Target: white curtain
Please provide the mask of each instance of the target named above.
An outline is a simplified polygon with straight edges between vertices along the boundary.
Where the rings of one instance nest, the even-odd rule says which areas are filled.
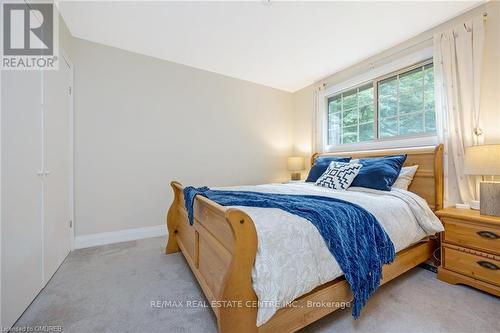
[[[462,202],[468,202],[476,198],[476,191],[475,178],[464,175],[464,155],[465,147],[482,143],[482,135],[479,135],[481,126],[480,121],[480,88],[484,43],[484,23],[482,17],[477,17],[448,31],[434,35],[435,96],[438,134],[440,142],[444,143],[445,207]]]
[[[323,85],[318,87],[314,88],[313,95],[313,99],[314,107],[312,123],[312,136],[311,140],[312,148],[312,153],[323,153],[325,149],[324,144],[325,131],[325,127],[324,100],[324,89]]]

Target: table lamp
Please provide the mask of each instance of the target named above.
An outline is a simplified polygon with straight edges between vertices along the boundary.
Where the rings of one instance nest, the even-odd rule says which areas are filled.
[[[500,216],[500,181],[493,181],[493,176],[497,176],[500,175],[500,144],[490,144],[488,145],[482,145],[467,147],[465,151],[465,164],[464,173],[470,175],[477,175],[482,176],[482,180],[480,183],[480,204],[479,202],[480,213],[485,215]],[[491,176],[491,181],[485,181],[485,176]],[[474,208],[472,204],[470,208]]]
[[[301,179],[301,175],[300,171],[304,170],[305,166],[304,158],[302,157],[289,157],[287,161],[287,167],[288,171],[292,171],[291,178],[292,181],[297,181]]]

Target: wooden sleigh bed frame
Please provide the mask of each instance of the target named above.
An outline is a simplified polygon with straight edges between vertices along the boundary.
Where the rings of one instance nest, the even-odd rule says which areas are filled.
[[[343,303],[352,301],[352,293],[344,277],[340,277],[316,288],[310,292],[296,299],[293,306],[280,309],[270,320],[260,327],[256,327],[257,307],[257,297],[253,289],[251,276],[257,249],[257,236],[255,227],[251,218],[241,210],[233,208],[226,208],[204,197],[196,196],[194,203],[194,225],[189,225],[183,197],[183,186],[177,182],[171,182],[175,198],[167,214],[168,242],[166,248],[167,254],[181,251],[210,303],[217,319],[218,331],[222,333],[231,332],[294,332],[338,309]],[[420,165],[409,190],[425,198],[433,211],[443,208],[443,198],[442,144],[439,146],[357,152],[347,152],[321,155],[332,155],[351,156],[355,158],[380,156],[407,153],[406,165]],[[384,266],[382,284],[387,282],[429,259],[436,246],[434,241],[427,239],[397,253],[396,259],[392,264]],[[333,302],[333,306],[323,307],[315,307],[305,306],[311,302]],[[312,156],[312,163],[319,154]]]

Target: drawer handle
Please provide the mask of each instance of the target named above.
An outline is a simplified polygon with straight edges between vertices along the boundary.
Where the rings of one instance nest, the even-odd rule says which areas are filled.
[[[479,261],[476,263],[483,267],[492,270],[498,270],[499,268],[498,266],[490,262],[486,261]]]
[[[492,239],[496,239],[500,238],[498,235],[492,232],[488,231],[478,231],[477,234],[482,237],[485,238]]]

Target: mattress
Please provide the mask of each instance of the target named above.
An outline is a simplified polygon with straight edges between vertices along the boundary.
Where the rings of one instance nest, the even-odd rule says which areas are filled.
[[[252,274],[253,287],[259,300],[258,305],[257,327],[263,325],[282,307],[319,286],[343,275],[338,263],[328,249],[318,230],[307,220],[279,209],[250,207],[237,207],[249,215],[255,223],[258,241],[256,258]],[[296,183],[227,187],[214,189],[305,195],[317,195],[342,199],[359,205],[374,215],[387,233],[394,245],[396,252],[400,251],[430,235],[443,231],[443,226],[430,209],[424,199],[409,191],[394,189],[391,192],[352,187],[346,191],[334,190],[317,186],[312,183]]]

